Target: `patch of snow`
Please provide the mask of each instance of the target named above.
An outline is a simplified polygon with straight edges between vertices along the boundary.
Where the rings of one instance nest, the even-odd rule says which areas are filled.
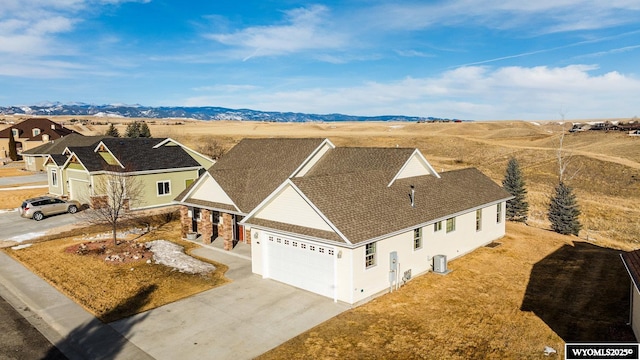
[[[10,240],[9,241],[21,242],[38,238],[43,236],[47,233],[43,231],[44,232],[33,232],[25,234],[17,235],[6,240]]]
[[[541,126],[541,124],[537,122],[532,122],[530,123],[537,126]]]
[[[194,258],[184,253],[184,248],[181,246],[165,240],[154,240],[145,244],[148,249],[154,253],[153,258],[156,264],[160,264],[171,267],[181,272],[191,274],[206,274],[215,271],[216,267],[212,265]]]
[[[392,125],[390,126],[389,127],[389,128],[394,129],[404,128],[406,126],[402,125]]]
[[[11,247],[12,250],[18,250],[30,247],[33,244],[24,244],[20,245]]]

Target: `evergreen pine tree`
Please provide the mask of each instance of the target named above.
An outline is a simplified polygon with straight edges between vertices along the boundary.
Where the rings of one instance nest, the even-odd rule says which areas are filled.
[[[151,136],[150,130],[146,122],[142,122],[139,127],[139,137],[141,137],[150,138]]]
[[[577,236],[582,226],[579,221],[578,217],[581,213],[574,194],[572,188],[560,182],[555,189],[555,194],[551,199],[548,212],[548,218],[551,223],[552,230],[565,235],[572,234]]]
[[[116,129],[113,123],[110,123],[109,127],[105,133],[106,136],[116,137],[120,137],[119,131]]]
[[[514,158],[511,158],[508,163],[506,171],[505,177],[502,183],[504,189],[511,194],[514,198],[506,202],[506,216],[507,220],[521,222],[526,222],[528,218],[528,213],[529,205],[526,199],[527,192],[518,161]]]
[[[140,124],[136,120],[128,125],[125,132],[125,136],[129,138],[135,138],[140,137]]]
[[[15,139],[13,135],[13,130],[10,134],[8,148],[9,146],[9,158],[13,161],[18,161],[17,146]]]

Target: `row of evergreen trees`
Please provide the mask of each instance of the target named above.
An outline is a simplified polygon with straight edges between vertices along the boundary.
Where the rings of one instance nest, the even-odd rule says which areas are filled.
[[[581,213],[572,189],[561,180],[555,188],[555,194],[551,196],[547,216],[551,224],[552,230],[565,235],[572,234],[577,236],[582,227],[578,218]],[[513,158],[508,161],[505,177],[502,183],[504,189],[511,194],[514,198],[507,201],[506,208],[506,218],[511,221],[526,222],[528,215],[529,205],[526,199],[527,192],[522,174],[517,160]]]
[[[151,138],[151,133],[149,128],[146,122],[139,122],[135,121],[127,125],[124,137],[133,138],[143,137],[147,138]],[[120,137],[120,133],[115,127],[113,123],[110,123],[109,128],[106,130],[105,135],[113,137]]]

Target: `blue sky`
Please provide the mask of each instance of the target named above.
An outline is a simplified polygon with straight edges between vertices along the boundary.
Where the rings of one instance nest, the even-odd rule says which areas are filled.
[[[0,105],[33,105],[51,101],[102,104],[140,104],[150,106],[215,106],[272,111],[288,111],[327,114],[378,115],[395,114],[485,120],[518,119],[565,119],[632,117],[640,114],[640,0],[568,0],[506,1],[500,0],[384,1],[369,0],[309,2],[290,1],[66,0],[3,0],[0,10]]]

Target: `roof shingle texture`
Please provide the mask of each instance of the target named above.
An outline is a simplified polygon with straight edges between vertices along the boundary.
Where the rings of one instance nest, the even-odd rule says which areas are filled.
[[[46,118],[31,118],[23,121],[8,128],[6,128],[0,131],[0,138],[9,138],[13,128],[18,130],[19,138],[25,138],[32,141],[42,141],[42,134],[47,134],[51,140],[53,140],[75,133],[75,131],[64,127]],[[42,130],[39,135],[33,136],[32,131],[35,128]]]
[[[105,145],[125,168],[115,165],[110,165],[95,151],[95,146],[77,147],[71,147],[70,149],[90,172],[105,170],[111,171],[126,172],[161,170],[180,168],[197,167],[201,165],[194,159],[180,146],[162,146],[155,148],[153,147],[166,139],[163,138],[104,138],[102,141]]]
[[[628,252],[621,254],[621,257],[626,266],[630,276],[632,279],[635,287],[638,288],[640,285],[640,250],[636,250]]]
[[[84,136],[77,133],[73,133],[50,142],[22,152],[22,154],[33,155],[60,154],[68,147],[78,147],[91,146],[96,144],[107,136]]]
[[[312,138],[298,139],[279,138],[281,139],[245,139],[241,141],[215,163],[208,171],[225,192],[243,213],[247,213],[251,211],[289,177],[322,143],[325,139]]]
[[[429,175],[408,178],[397,180],[388,188],[388,175],[383,171],[363,171],[343,174],[298,178],[291,180],[309,199],[345,236],[352,243],[358,243],[443,218],[494,202],[504,200],[510,197],[508,193],[477,169],[465,169],[441,173],[441,178]],[[411,207],[410,192],[413,184],[415,192],[415,206]]]

